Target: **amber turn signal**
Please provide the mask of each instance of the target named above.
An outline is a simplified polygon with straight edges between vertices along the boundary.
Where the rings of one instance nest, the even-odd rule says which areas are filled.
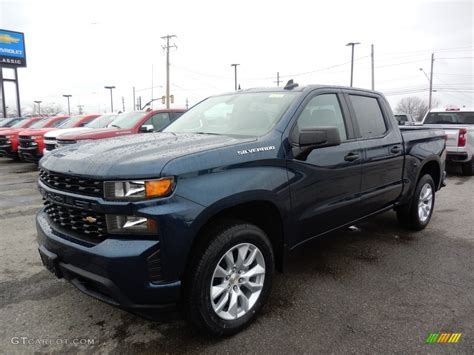
[[[162,197],[170,194],[173,188],[174,180],[171,176],[157,180],[145,181],[145,193],[147,198],[158,197]]]

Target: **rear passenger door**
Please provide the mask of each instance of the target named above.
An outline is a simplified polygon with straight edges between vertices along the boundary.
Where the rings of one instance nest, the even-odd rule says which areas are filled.
[[[400,130],[395,125],[394,120],[390,120],[391,112],[387,102],[378,95],[367,92],[355,91],[347,91],[345,95],[354,123],[354,129],[362,150],[361,164],[362,168],[361,197],[359,212],[361,216],[377,211],[392,204],[399,196],[403,186],[402,182],[404,159],[403,144]]]

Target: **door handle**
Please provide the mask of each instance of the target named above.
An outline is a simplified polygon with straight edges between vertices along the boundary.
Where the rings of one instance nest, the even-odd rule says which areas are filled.
[[[344,158],[345,161],[347,161],[351,162],[356,160],[359,159],[359,154],[351,152],[352,153],[348,153]]]
[[[399,146],[393,146],[390,151],[392,152],[390,153],[397,154],[401,152],[401,147]]]

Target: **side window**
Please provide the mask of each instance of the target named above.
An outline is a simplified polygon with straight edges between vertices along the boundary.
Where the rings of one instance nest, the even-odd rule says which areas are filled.
[[[163,113],[158,113],[154,115],[143,124],[144,125],[153,125],[154,129],[154,131],[160,131],[164,128],[171,122],[169,114],[165,112],[161,112]]]
[[[343,141],[347,139],[347,133],[342,112],[338,98],[336,94],[323,94],[313,97],[308,103],[303,110],[298,119],[297,126],[298,124],[299,129],[308,128],[316,128],[320,126],[334,126],[338,128],[341,139]]]
[[[387,130],[386,124],[378,101],[375,97],[371,97],[356,95],[349,95],[352,106],[353,107],[360,132],[362,138],[368,138],[377,137],[383,135]]]
[[[61,119],[52,124],[51,127],[57,127],[63,123],[65,123],[63,122],[69,118],[64,118],[62,119]]]
[[[81,123],[79,126],[79,127],[83,127],[87,125],[87,124],[91,122],[96,118],[90,118],[82,122]]]

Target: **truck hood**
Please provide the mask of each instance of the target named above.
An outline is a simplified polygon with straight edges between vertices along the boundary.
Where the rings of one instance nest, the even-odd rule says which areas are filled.
[[[8,128],[10,129],[0,130],[0,135],[4,136],[7,135],[17,135],[25,130],[24,128]]]
[[[75,133],[71,133],[60,136],[62,140],[84,140],[99,139],[115,137],[119,136],[132,134],[134,133],[133,129],[129,129],[107,128],[100,129],[95,129],[92,131]]]
[[[48,170],[60,173],[102,179],[149,178],[159,177],[164,166],[170,161],[176,158],[208,150],[222,148],[255,140],[255,138],[236,138],[225,136],[198,134],[150,133],[146,133],[108,139],[67,146],[56,150],[41,160],[40,166]]]
[[[57,130],[59,129],[57,128],[39,128],[37,129],[24,129],[20,131],[19,135],[22,136],[44,135],[46,133],[50,131]]]
[[[55,139],[59,136],[61,135],[74,133],[74,134],[91,131],[94,128],[80,127],[75,127],[77,128],[58,129],[49,132],[45,134],[45,139]]]

